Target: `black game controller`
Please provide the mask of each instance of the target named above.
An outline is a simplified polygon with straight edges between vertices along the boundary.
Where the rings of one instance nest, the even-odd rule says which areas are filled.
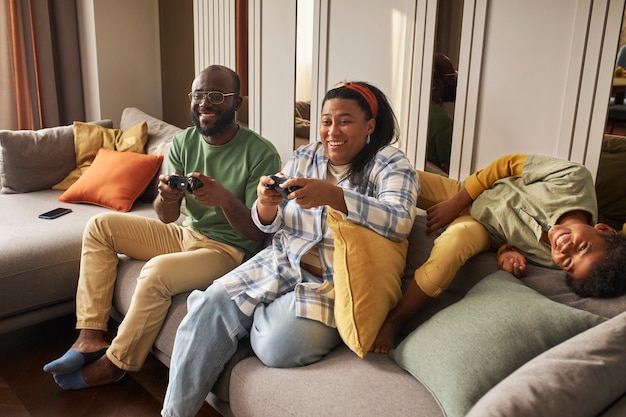
[[[266,189],[272,189],[278,192],[282,195],[284,199],[287,199],[289,194],[294,191],[303,187],[299,186],[293,186],[285,188],[280,187],[281,184],[288,180],[288,178],[281,177],[274,175],[270,175],[270,179],[274,180],[274,184],[266,184]]]
[[[168,187],[175,188],[182,191],[187,191],[191,193],[197,189],[203,186],[202,182],[198,179],[193,177],[183,177],[175,175],[171,175],[168,181]]]

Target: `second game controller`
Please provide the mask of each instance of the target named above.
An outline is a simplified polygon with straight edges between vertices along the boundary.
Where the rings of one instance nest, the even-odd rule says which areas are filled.
[[[288,180],[288,178],[281,177],[274,175],[270,175],[270,179],[274,180],[274,184],[267,184],[266,187],[268,189],[272,189],[278,192],[282,195],[284,199],[287,199],[289,194],[298,189],[303,188],[299,186],[293,186],[285,188],[280,187],[281,184]]]

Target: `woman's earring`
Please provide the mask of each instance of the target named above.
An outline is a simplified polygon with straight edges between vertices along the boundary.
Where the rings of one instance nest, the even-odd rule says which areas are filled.
[[[365,143],[367,144],[365,145],[370,144],[371,141],[370,136],[371,135],[367,135]]]

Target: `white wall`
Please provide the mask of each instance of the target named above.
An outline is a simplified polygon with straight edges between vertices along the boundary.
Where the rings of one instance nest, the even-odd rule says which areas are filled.
[[[249,20],[250,24],[249,37],[250,64],[249,75],[249,98],[250,102],[249,127],[273,142],[280,154],[283,162],[287,161],[293,152],[294,142],[295,65],[296,59],[295,43],[296,37],[296,2],[280,0],[250,0]]]
[[[112,119],[117,125],[124,108],[134,106],[158,118],[162,117],[162,99],[158,2],[151,0],[109,0],[105,1],[81,0],[77,2],[79,25],[81,55],[84,83],[86,120]]]
[[[313,40],[314,8],[314,0],[297,0],[296,13],[296,101],[311,101],[312,75]]]
[[[559,120],[564,104],[567,71],[573,33],[576,3],[569,0],[552,0],[548,1],[511,1],[503,2],[491,1],[489,5],[482,65],[480,100],[481,106],[477,120],[476,138],[474,147],[477,166],[482,166],[499,156],[508,153],[534,152],[549,155],[556,155],[559,132]]]
[[[326,67],[326,84],[322,86],[325,92],[339,81],[367,81],[381,89],[388,97],[399,120],[402,136],[400,145],[404,148],[407,144],[408,114],[411,90],[415,87],[413,79],[414,37],[416,22],[422,22],[425,10],[416,8],[418,2],[413,0],[388,0],[384,2],[369,2],[365,8],[359,0],[346,0],[338,2],[330,2],[328,25],[326,58],[322,60]]]
[[[450,176],[460,178],[483,166],[494,158],[508,152],[541,153],[583,162],[595,173],[597,166],[610,85],[611,72],[625,0],[509,0],[505,1],[465,0],[459,69],[459,91],[455,113],[455,131]],[[436,0],[394,0],[364,3],[360,0],[317,0],[316,5],[316,42],[318,55],[314,60],[312,112],[317,115],[319,100],[328,87],[343,79],[362,79],[374,83],[387,93],[398,116],[404,142],[401,146],[420,168],[423,164],[425,152],[427,114],[436,14]],[[291,21],[295,13],[279,0],[265,0],[257,34],[270,30],[271,36],[257,37],[251,61],[256,73],[255,84],[266,116],[261,127],[266,131],[267,123],[283,127],[283,133],[269,136],[285,153],[291,142],[286,126],[290,126],[293,87],[289,78],[293,69],[290,39],[296,39]],[[268,105],[279,111],[265,112]]]
[[[199,73],[208,66],[220,64],[233,69],[236,69],[236,9],[235,0],[193,0],[193,9],[195,74]]]
[[[609,90],[615,50],[624,1],[587,1],[553,0],[549,2],[536,0],[526,1],[488,2],[479,93],[479,104],[473,141],[473,154],[472,169],[480,168],[501,154],[512,152],[537,153],[556,156],[584,163],[594,172],[597,168]]]

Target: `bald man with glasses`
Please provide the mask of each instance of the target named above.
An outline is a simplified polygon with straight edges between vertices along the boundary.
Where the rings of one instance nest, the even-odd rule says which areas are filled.
[[[226,67],[214,65],[203,70],[194,79],[190,94],[190,114],[194,125],[174,136],[167,160],[168,174],[160,176],[159,192],[153,204],[159,220],[119,213],[104,213],[91,219],[85,229],[76,304],[78,338],[64,355],[44,366],[44,370],[51,373],[59,386],[67,390],[76,390],[117,382],[128,371],[136,371],[141,368],[160,330],[174,295],[196,289],[205,289],[215,280],[250,258],[261,249],[266,235],[253,223],[250,210],[257,196],[259,177],[280,171],[280,158],[275,148],[268,140],[236,123],[235,114],[241,105],[240,80],[236,73]],[[105,336],[117,273],[118,253],[147,262],[139,273],[137,284],[128,312],[120,325],[116,336],[109,342]],[[184,226],[176,225],[184,200],[186,215]]]

